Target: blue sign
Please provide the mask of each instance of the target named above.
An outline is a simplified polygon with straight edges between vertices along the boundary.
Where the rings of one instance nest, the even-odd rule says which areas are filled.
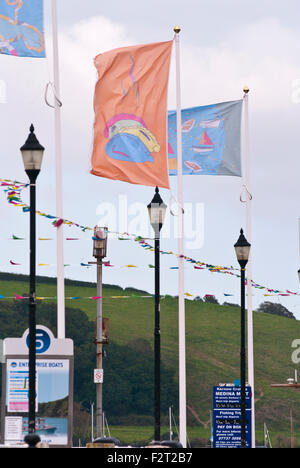
[[[49,349],[51,342],[51,340],[49,334],[43,329],[36,328],[36,354],[41,354],[45,352]],[[29,333],[27,336],[26,343],[29,349]]]
[[[213,448],[237,448],[241,447],[241,412],[240,408],[241,388],[234,386],[216,386],[213,390]],[[246,389],[246,447],[251,448],[251,387],[247,386]]]

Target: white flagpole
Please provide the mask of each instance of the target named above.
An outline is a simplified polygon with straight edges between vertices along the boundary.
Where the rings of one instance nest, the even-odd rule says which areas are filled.
[[[184,287],[184,261],[183,257],[184,251],[183,207],[183,189],[182,166],[182,156],[181,115],[181,95],[180,72],[180,47],[179,34],[181,30],[179,26],[175,26],[174,30],[175,34],[176,60],[176,85],[177,107],[177,170],[178,200],[179,207],[178,222],[178,262],[179,270],[178,268],[179,293],[178,297],[179,303],[179,316],[178,320],[179,332],[179,438],[183,447],[186,448],[187,435],[186,430],[186,354],[185,331],[185,310]]]
[[[60,95],[59,66],[58,47],[57,13],[57,9],[56,0],[52,0],[52,23],[53,45],[53,65],[54,81],[55,103],[54,111],[55,117],[55,142],[56,164],[56,215],[59,219],[63,217],[62,198],[62,166],[61,143],[61,121],[60,106],[61,108]],[[57,229],[57,334],[58,338],[65,338],[65,307],[64,274],[63,243],[63,223]]]
[[[253,320],[252,297],[252,269],[251,252],[250,254],[247,266],[247,318],[248,350],[248,381],[252,391],[252,412],[251,410],[252,418],[251,424],[252,438],[252,448],[255,448],[255,409],[254,386],[254,357],[253,334]],[[251,243],[251,200],[252,198],[250,188],[250,169],[249,146],[249,130],[248,107],[248,98],[249,88],[245,87],[244,90],[244,107],[245,129],[245,174],[246,196],[246,236],[249,243]]]

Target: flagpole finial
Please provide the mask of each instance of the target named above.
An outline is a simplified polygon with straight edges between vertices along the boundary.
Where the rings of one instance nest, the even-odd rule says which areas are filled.
[[[180,26],[178,25],[177,24],[174,28],[174,32],[177,34],[179,34],[181,30]]]
[[[250,90],[249,90],[248,86],[244,86],[243,90],[245,94],[248,94]]]

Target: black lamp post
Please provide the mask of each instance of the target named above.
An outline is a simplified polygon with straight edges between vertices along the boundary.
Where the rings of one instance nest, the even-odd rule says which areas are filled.
[[[36,390],[36,290],[36,203],[36,180],[41,168],[44,150],[44,148],[38,141],[34,133],[34,128],[32,124],[30,127],[30,133],[24,145],[20,148],[22,155],[25,171],[30,179],[30,275],[29,308],[29,399],[28,422],[28,431],[29,435],[34,435],[35,431],[35,412]],[[30,445],[30,438],[26,440]]]
[[[240,265],[241,277],[241,339],[240,362],[241,386],[241,448],[246,448],[246,389],[245,391],[246,383],[246,361],[245,338],[245,268],[248,261],[251,246],[246,239],[243,233],[243,230],[241,229],[239,238],[235,245],[234,245],[236,253],[237,259]]]
[[[160,196],[158,187],[156,187],[154,196],[151,202],[147,207],[149,212],[150,222],[154,230],[155,236],[155,317],[154,340],[154,403],[155,419],[154,436],[156,441],[160,441],[160,231],[163,225],[167,207]]]

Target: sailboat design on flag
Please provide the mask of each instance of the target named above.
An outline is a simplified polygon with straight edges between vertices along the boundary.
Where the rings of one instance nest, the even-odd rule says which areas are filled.
[[[190,119],[186,121],[182,124],[182,132],[186,133],[188,132],[194,127],[195,123],[195,119]]]
[[[199,142],[199,145],[195,146],[192,147],[195,152],[198,153],[205,153],[212,152],[214,149],[214,145],[207,133],[205,129],[204,131]]]

